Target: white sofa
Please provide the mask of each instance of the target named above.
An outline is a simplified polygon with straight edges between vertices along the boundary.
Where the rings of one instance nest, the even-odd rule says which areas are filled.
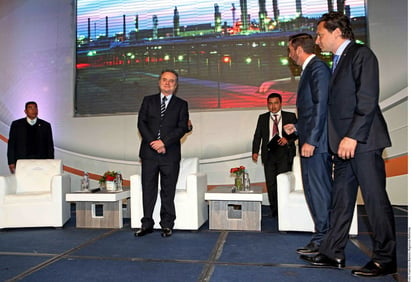
[[[204,195],[207,190],[207,176],[203,173],[199,173],[199,158],[186,158],[181,160],[180,165],[180,169],[178,181],[176,188],[175,203],[176,217],[174,229],[189,230],[196,230],[205,223],[208,218],[207,202],[204,199]],[[130,177],[130,188],[131,228],[140,228],[143,215],[141,176],[137,174]],[[160,187],[153,215],[155,223],[154,228],[160,228]]]
[[[294,159],[293,167],[292,171],[280,174],[277,176],[278,190],[278,225],[279,231],[295,231],[314,232],[314,223],[307,205],[304,193],[301,174],[300,156],[296,156]],[[358,235],[358,225],[357,206],[355,205],[354,213],[349,234],[353,236]]]
[[[70,192],[70,175],[63,173],[62,161],[53,159],[45,160],[36,160],[18,160],[16,166],[16,170],[15,174],[7,176],[0,176],[0,228],[40,227],[62,227],[70,217],[70,204],[65,201],[65,194]]]

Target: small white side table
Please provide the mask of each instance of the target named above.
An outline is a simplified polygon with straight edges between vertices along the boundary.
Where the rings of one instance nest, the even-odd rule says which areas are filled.
[[[66,201],[76,203],[76,227],[81,228],[123,228],[123,223],[122,200],[130,198],[130,189],[123,189],[123,191],[108,191],[104,190],[93,193],[91,192],[74,192],[66,194]]]
[[[209,200],[209,229],[228,230],[238,230],[261,231],[261,204],[263,199],[261,186],[252,186],[251,191],[245,192],[239,192],[231,193],[231,187],[217,187],[212,189],[205,193],[205,200]]]

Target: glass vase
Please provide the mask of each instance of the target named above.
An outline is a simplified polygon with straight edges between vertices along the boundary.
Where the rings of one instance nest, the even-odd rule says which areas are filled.
[[[110,192],[116,191],[117,187],[116,186],[116,182],[114,181],[107,181],[105,182],[106,186],[106,190],[108,191],[112,191]]]
[[[241,191],[242,190],[243,182],[242,176],[238,175],[240,176],[236,176],[235,179],[235,186],[238,191]]]

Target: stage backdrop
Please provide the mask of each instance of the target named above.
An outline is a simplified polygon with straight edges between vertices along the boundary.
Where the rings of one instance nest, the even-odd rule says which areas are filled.
[[[144,96],[157,92],[157,81],[159,73],[164,69],[170,68],[178,71],[180,75],[180,84],[178,95],[187,100],[191,109],[252,108],[262,106],[262,99],[272,92],[282,93],[284,105],[294,105],[296,99],[297,79],[301,70],[289,60],[287,50],[288,36],[305,31],[315,36],[317,23],[320,16],[330,10],[340,10],[350,17],[357,40],[366,44],[367,24],[364,0],[299,0],[295,1],[285,0],[272,1],[260,0],[221,0],[214,2],[206,0],[165,1],[151,0],[142,1],[112,0],[77,0],[76,83],[75,106],[74,112],[76,116],[87,115],[125,113],[136,113]],[[318,55],[327,62],[331,62],[331,54],[317,51]]]

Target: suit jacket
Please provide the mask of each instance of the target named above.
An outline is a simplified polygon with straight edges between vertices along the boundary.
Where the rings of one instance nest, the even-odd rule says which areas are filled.
[[[158,153],[150,147],[150,143],[157,139],[159,128],[161,135],[161,139],[165,145],[166,149],[166,153],[160,157],[167,161],[180,161],[181,157],[181,146],[180,139],[186,134],[188,127],[188,103],[175,95],[173,95],[167,106],[163,120],[160,119],[161,97],[160,99],[160,93],[144,97],[138,116],[138,128],[142,138],[139,155],[141,159],[155,159],[159,157]]]
[[[27,131],[27,122],[26,118],[22,118],[12,122],[10,129],[7,152],[8,160],[8,164],[15,164],[18,159],[36,158],[39,159],[54,159],[54,144],[53,142],[51,125],[47,121],[37,118],[36,124],[34,125],[37,129],[35,139],[37,140],[28,140]],[[27,145],[28,141],[33,144],[37,144],[37,151],[35,156],[28,156]]]
[[[265,164],[268,158],[268,149],[267,145],[269,141],[269,127],[270,111],[260,115],[258,119],[257,126],[254,135],[252,147],[252,153],[259,153],[259,147],[261,147],[261,154],[262,162]],[[282,129],[282,136],[286,138],[288,141],[287,147],[289,151],[289,157],[291,158],[291,162],[296,154],[296,148],[294,142],[297,138],[295,134],[289,135]],[[281,112],[282,122],[283,125],[291,123],[295,124],[297,120],[295,114],[291,112],[287,112],[282,110]]]
[[[296,103],[298,115],[298,120],[296,127],[298,132],[299,144],[301,147],[305,142],[316,147],[314,153],[323,153],[328,152],[327,117],[329,80],[331,75],[329,67],[317,57],[313,57],[305,68],[301,76],[297,92],[297,99]]]
[[[365,152],[391,146],[391,143],[386,123],[384,119],[379,104],[379,83],[378,62],[376,57],[368,47],[351,42],[345,49],[340,58],[337,66],[331,78],[329,92],[329,115],[328,126],[330,147],[333,153],[336,153],[340,142],[343,137],[349,137],[358,140],[356,152]]]

